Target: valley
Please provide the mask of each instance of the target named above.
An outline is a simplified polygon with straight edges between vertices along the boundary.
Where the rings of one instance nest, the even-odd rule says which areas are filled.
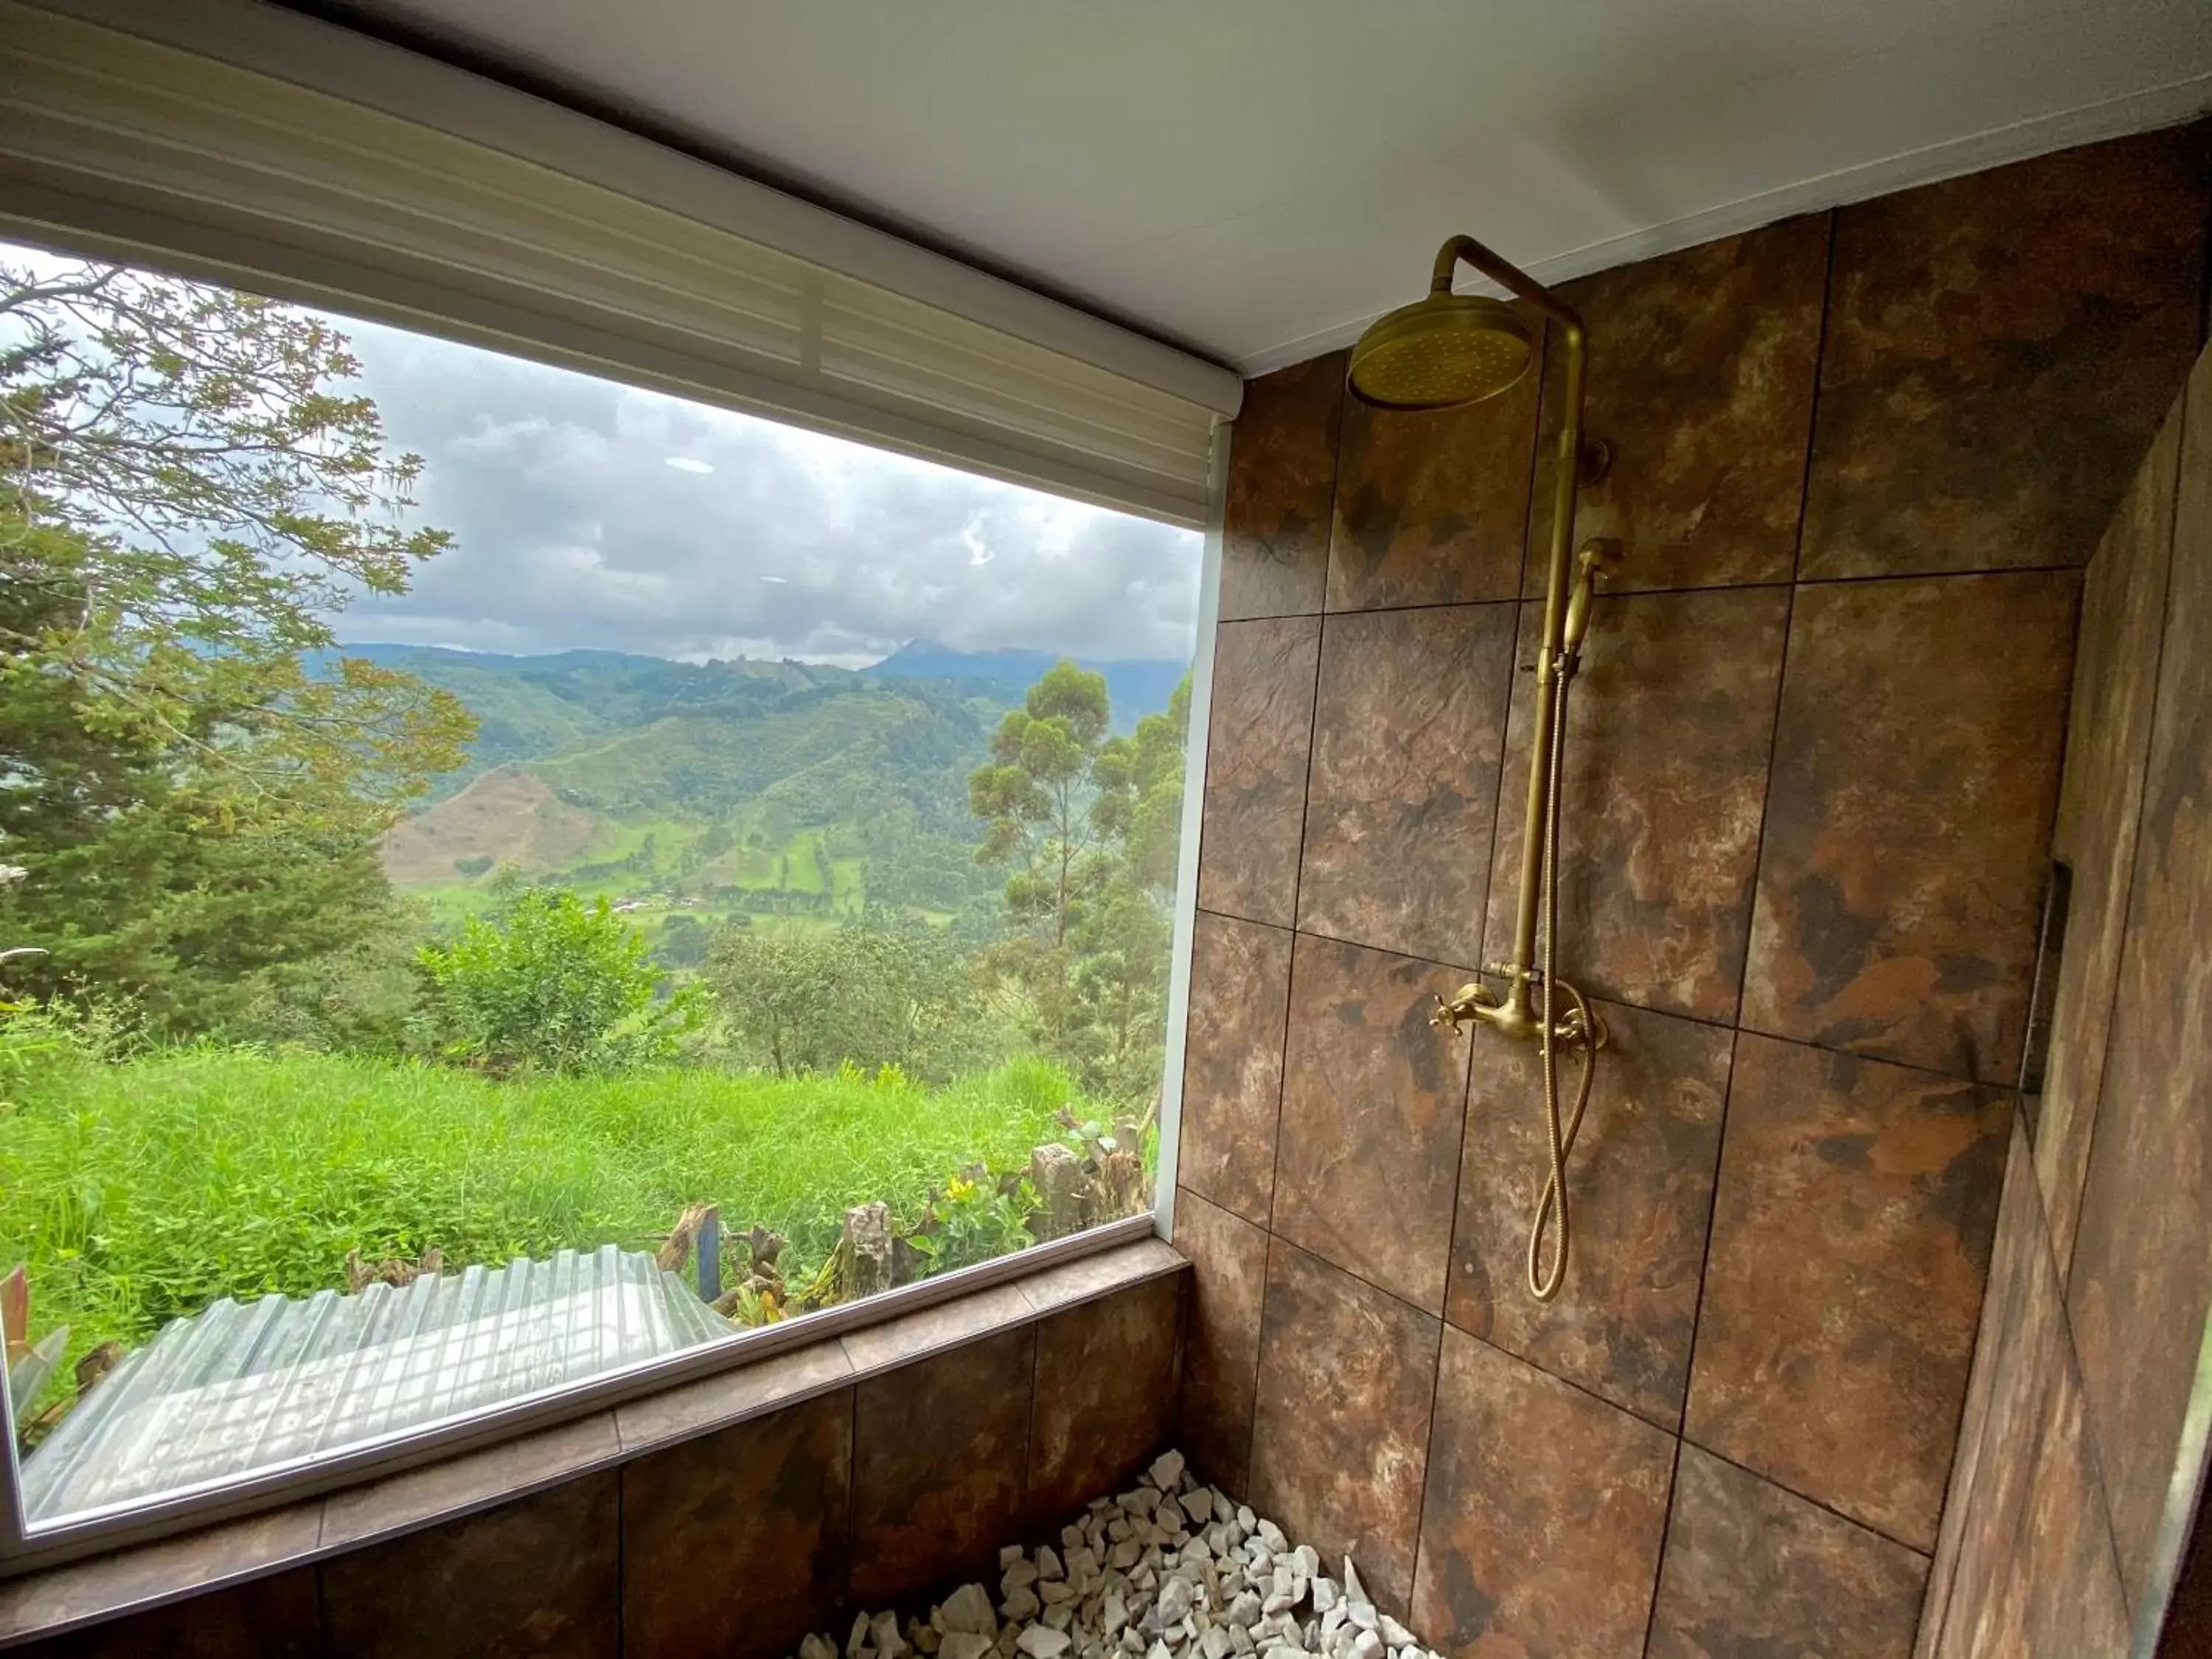
[[[373,643],[340,647],[453,692],[479,722],[470,762],[386,837],[382,863],[392,883],[447,923],[489,908],[515,881],[567,886],[635,915],[671,966],[695,963],[712,926],[730,922],[765,930],[817,927],[872,907],[944,921],[996,893],[1004,880],[975,861],[981,829],[969,810],[968,775],[988,759],[991,732],[1054,658],[1038,653],[963,653],[918,643],[866,670],[750,660],[696,664],[593,650],[520,657]],[[1185,665],[1146,661],[1085,664],[1107,675],[1116,731],[1165,708]]]

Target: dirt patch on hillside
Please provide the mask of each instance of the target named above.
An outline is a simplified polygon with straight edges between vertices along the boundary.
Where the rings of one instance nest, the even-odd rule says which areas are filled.
[[[395,826],[386,838],[381,855],[387,876],[397,885],[434,885],[461,880],[456,860],[489,856],[495,863],[532,872],[564,866],[580,860],[589,847],[598,821],[591,811],[563,803],[535,774],[503,766],[474,780],[457,793]]]

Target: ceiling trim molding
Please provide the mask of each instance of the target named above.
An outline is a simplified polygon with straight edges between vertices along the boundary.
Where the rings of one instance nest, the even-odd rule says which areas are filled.
[[[1528,270],[1542,283],[1554,284],[1717,240],[1801,214],[1826,210],[2109,138],[2184,124],[2212,110],[2212,75],[2202,75],[2075,109],[2059,112],[1855,167],[1746,198],[1529,264]],[[1382,311],[1341,321],[1255,355],[1239,365],[1249,379],[1351,345]],[[1501,293],[1492,284],[1463,281],[1460,291]],[[1415,273],[1409,272],[1405,301],[1418,297]],[[1454,228],[1442,226],[1439,239]]]

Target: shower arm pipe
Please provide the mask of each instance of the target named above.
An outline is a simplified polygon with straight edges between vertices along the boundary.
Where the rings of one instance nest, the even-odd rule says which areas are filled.
[[[1541,639],[1536,665],[1536,702],[1513,948],[1510,962],[1490,965],[1508,980],[1504,1002],[1480,1012],[1490,1023],[1514,1036],[1537,1036],[1540,1022],[1534,1011],[1531,997],[1553,752],[1553,727],[1558,717],[1559,664],[1567,619],[1574,516],[1582,463],[1586,332],[1580,314],[1543,285],[1469,236],[1449,239],[1437,252],[1432,276],[1432,292],[1449,292],[1458,264],[1463,262],[1540,312],[1565,337],[1564,409],[1557,444]]]

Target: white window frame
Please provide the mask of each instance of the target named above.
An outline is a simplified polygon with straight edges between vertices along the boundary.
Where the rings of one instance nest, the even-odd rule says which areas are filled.
[[[365,267],[327,251],[222,236],[126,197],[29,203],[17,188],[0,190],[0,235],[271,294],[766,416],[1205,531],[1193,670],[1152,1210],[939,1277],[607,1373],[574,1385],[222,1482],[179,1490],[123,1511],[27,1527],[11,1423],[0,1458],[0,1579],[271,1508],[521,1436],[1148,1237],[1172,1238],[1230,430],[1242,386],[1233,374],[1098,319],[585,118],[438,64],[249,0],[206,0],[169,9],[156,0],[41,0],[40,9],[188,42],[273,73],[276,58],[322,76],[356,75],[386,103],[469,109],[472,123],[507,122],[507,137],[591,178],[620,177],[652,196],[678,191],[694,210],[710,198],[811,258],[837,260],[865,280],[1112,373],[1135,376],[1212,409],[1200,503],[1152,495],[1018,454],[996,454],[969,432],[934,430],[877,409],[834,410],[793,401],[789,388],[633,337],[595,337],[589,325],[483,300],[479,291]]]

